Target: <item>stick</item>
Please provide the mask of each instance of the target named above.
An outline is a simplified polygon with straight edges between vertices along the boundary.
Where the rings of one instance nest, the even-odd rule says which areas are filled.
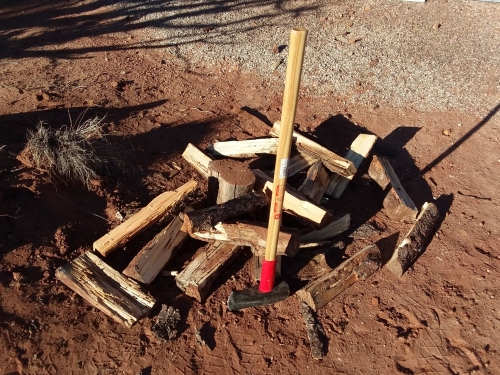
[[[364,280],[376,271],[381,267],[381,255],[377,245],[370,245],[357,253],[329,273],[312,282],[297,292],[297,297],[306,303],[315,311],[322,307],[347,288],[358,280]]]
[[[324,241],[333,237],[348,230],[350,226],[350,214],[346,214],[341,217],[333,221],[327,226],[319,230],[311,232],[301,236],[300,239],[301,244],[307,243],[318,242]]]
[[[196,169],[200,174],[206,178],[208,178],[208,165],[212,159],[212,158],[203,153],[203,152],[194,146],[193,144],[189,143],[182,155],[182,157]]]
[[[142,231],[159,220],[176,204],[181,201],[191,192],[195,189],[197,185],[196,181],[192,180],[175,190],[163,193],[154,199],[145,207],[129,219],[122,223],[94,242],[93,246],[94,250],[99,251],[104,257],[116,249],[126,244],[129,240]]]
[[[424,251],[430,239],[439,218],[439,212],[435,204],[425,202],[416,221],[406,236],[394,252],[393,255],[386,265],[387,268],[398,277],[402,276],[406,271]]]
[[[207,148],[214,156],[220,156],[244,158],[250,158],[259,156],[259,154],[271,154],[275,155],[277,152],[278,140],[275,138],[265,138],[263,139],[255,139],[239,141],[233,141],[217,142]]]

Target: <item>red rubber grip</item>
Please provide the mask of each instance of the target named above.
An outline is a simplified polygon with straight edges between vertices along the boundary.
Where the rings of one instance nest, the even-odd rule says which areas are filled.
[[[264,259],[262,263],[262,268],[259,289],[259,291],[263,293],[269,293],[274,289],[276,269],[276,260],[268,261]]]

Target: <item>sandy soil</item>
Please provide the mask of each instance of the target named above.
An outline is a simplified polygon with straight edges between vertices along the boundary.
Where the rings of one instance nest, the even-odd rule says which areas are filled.
[[[244,139],[266,135],[272,123],[280,118],[283,71],[274,72],[276,80],[244,72],[232,63],[194,69],[174,56],[153,48],[122,48],[124,42],[131,42],[142,34],[138,29],[135,34],[120,32],[70,39],[59,45],[56,37],[48,49],[75,50],[78,54],[48,53],[19,54],[20,46],[3,49],[0,67],[0,146],[0,200],[0,371],[5,374],[288,374],[316,373],[345,374],[500,374],[500,311],[498,307],[500,266],[498,210],[499,166],[499,104],[478,116],[461,108],[421,110],[353,102],[331,92],[318,95],[309,87],[302,88],[296,121],[298,129],[343,156],[358,133],[370,131],[380,137],[374,153],[388,157],[418,208],[426,201],[434,201],[442,213],[439,226],[427,250],[405,275],[398,279],[385,269],[346,290],[317,313],[326,333],[326,356],[320,361],[313,361],[296,295],[274,305],[231,314],[224,305],[230,292],[253,285],[250,255],[233,263],[218,280],[213,292],[202,304],[182,294],[171,277],[159,277],[148,289],[160,302],[179,308],[182,320],[178,339],[160,343],[150,330],[159,307],[129,330],[93,308],[54,278],[55,269],[91,249],[92,242],[117,224],[116,211],[130,216],[159,193],[179,186],[192,178],[200,182],[192,200],[203,199],[207,183],[179,156],[189,142],[204,149],[215,140]],[[25,147],[26,135],[40,120],[56,128],[75,120],[85,111],[84,117],[106,114],[108,142],[121,148],[127,169],[96,182],[92,191],[51,180],[45,172],[26,167],[15,157]],[[391,222],[380,210],[383,194],[375,183],[364,184],[362,179],[355,179],[341,199],[324,203],[336,213],[351,212],[352,230],[368,222],[378,229],[364,238],[336,237],[333,242],[344,241],[345,248],[326,247],[320,250],[328,254],[332,268],[361,248],[376,242],[382,249],[393,249],[412,224]],[[309,262],[318,251],[312,251],[284,261],[283,268],[295,291],[317,271]],[[140,247],[159,231],[153,227],[106,260],[121,272]],[[42,13],[49,18],[71,23],[71,6],[55,1]],[[202,243],[191,240],[167,268],[173,270],[183,268]],[[17,24],[2,23],[2,34],[12,37]],[[17,21],[5,5],[1,15],[4,20]],[[209,347],[198,344],[194,332],[200,330]],[[182,167],[180,173],[168,178],[173,162]]]

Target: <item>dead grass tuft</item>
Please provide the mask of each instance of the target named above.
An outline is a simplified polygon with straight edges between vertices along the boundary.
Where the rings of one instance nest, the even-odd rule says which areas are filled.
[[[99,155],[98,149],[103,149],[108,145],[103,130],[104,117],[96,116],[83,122],[64,126],[58,129],[53,129],[41,121],[38,125],[36,131],[29,131],[27,144],[24,152],[34,167],[45,170],[51,175],[55,175],[65,182],[69,183],[80,182],[90,190],[92,186],[92,180],[98,180],[103,172],[107,170],[109,165],[116,161]]]

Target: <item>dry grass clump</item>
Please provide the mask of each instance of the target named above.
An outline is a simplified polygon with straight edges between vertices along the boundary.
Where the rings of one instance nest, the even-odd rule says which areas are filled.
[[[104,118],[95,117],[80,123],[73,124],[56,129],[46,126],[42,121],[38,125],[36,131],[29,131],[27,144],[24,151],[34,167],[45,170],[66,182],[79,182],[83,184],[90,190],[93,180],[99,179],[99,174],[106,170],[111,161],[108,157],[99,156],[98,149],[102,149],[109,145],[105,138],[103,127]]]

